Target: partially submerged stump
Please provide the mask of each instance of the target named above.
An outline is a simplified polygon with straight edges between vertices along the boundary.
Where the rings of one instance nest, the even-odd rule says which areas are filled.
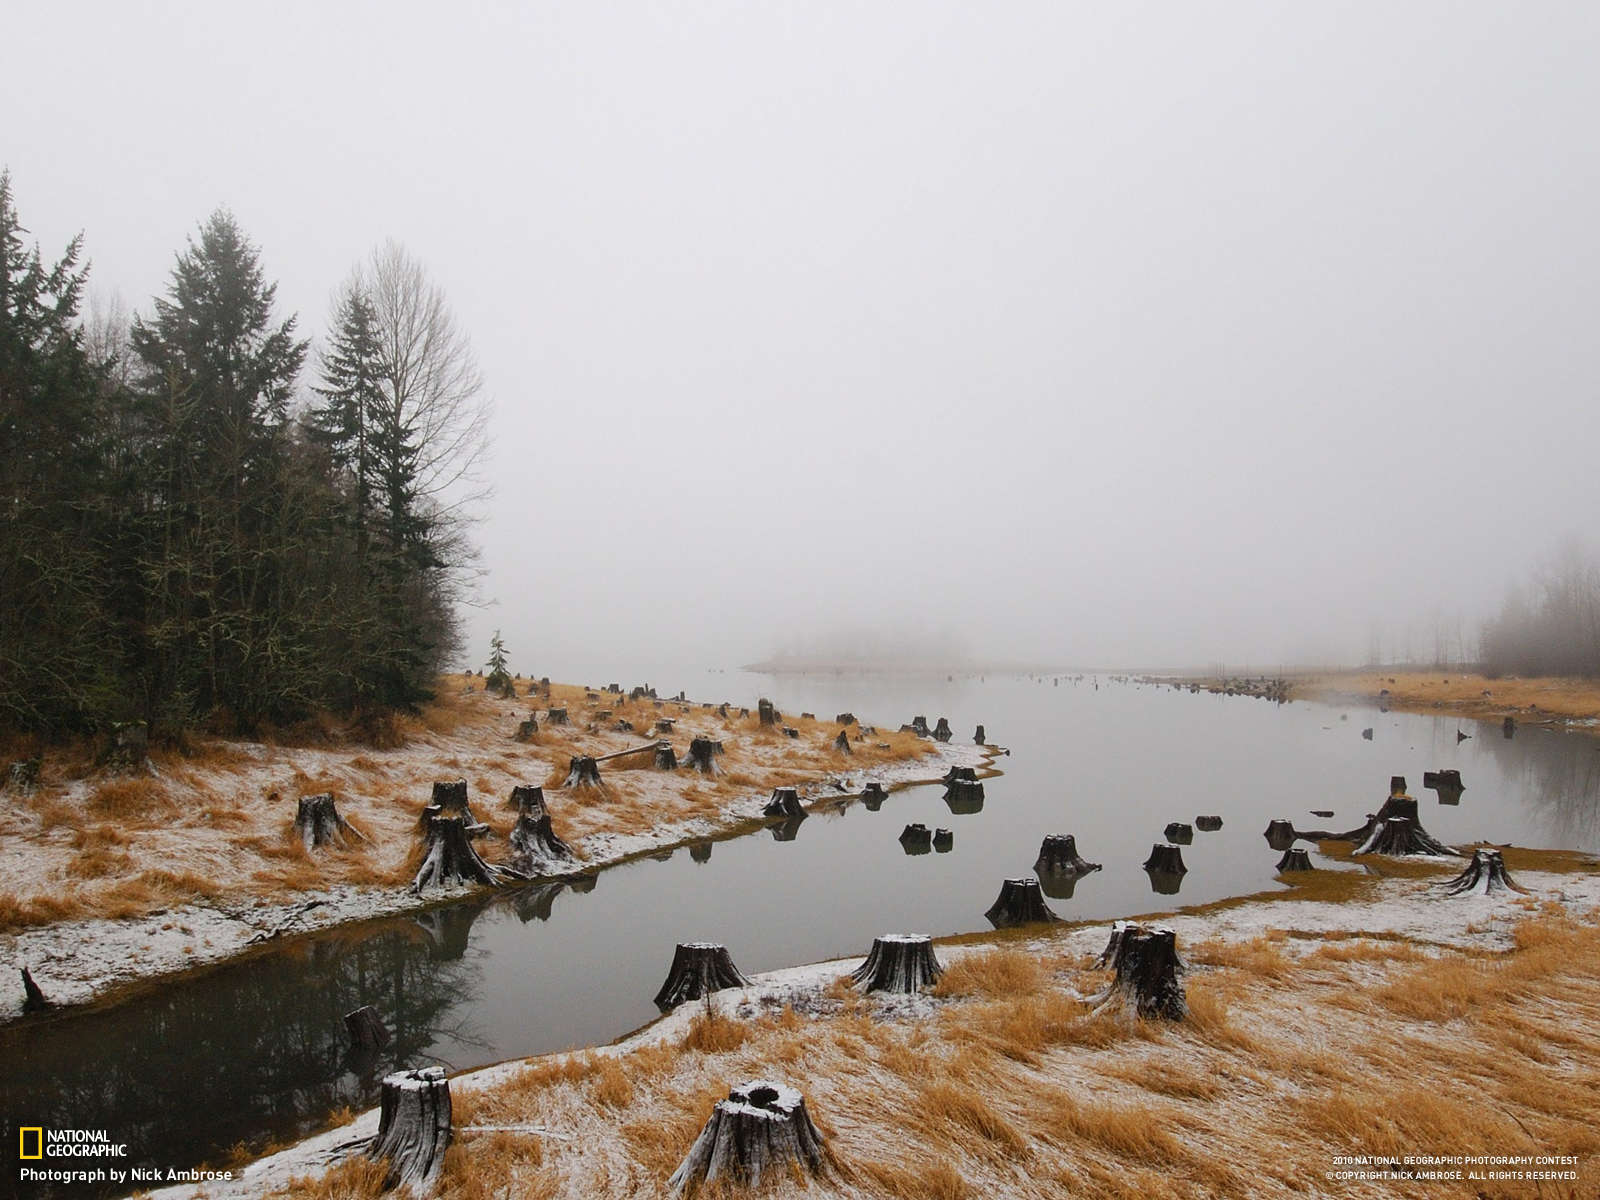
[[[710,738],[696,737],[691,742],[688,754],[683,763],[686,768],[708,776],[716,776],[721,774],[721,767],[716,761],[716,745]]]
[[[931,849],[932,833],[924,823],[907,824],[898,839],[905,853],[909,855],[928,854]]]
[[[1086,862],[1080,855],[1076,846],[1075,835],[1048,835],[1044,838],[1034,867],[1036,871],[1075,875],[1101,870],[1102,864]]]
[[[1488,896],[1511,890],[1525,895],[1528,891],[1513,880],[1505,868],[1501,850],[1488,847],[1479,847],[1474,849],[1472,858],[1461,874],[1445,886],[1448,895],[1457,896],[1474,894]]]
[[[538,723],[536,714],[530,713],[524,720],[520,722],[514,735],[514,740],[520,743],[524,743],[530,741],[538,731]]]
[[[1214,832],[1220,830],[1223,824],[1222,817],[1215,815],[1202,815],[1195,818],[1194,825],[1196,829],[1202,832]]]
[[[1180,846],[1158,843],[1153,845],[1152,852],[1143,865],[1147,871],[1171,872],[1181,874],[1186,872],[1186,867],[1183,861]]]
[[[997,899],[984,916],[998,929],[1034,923],[1059,921],[1059,917],[1045,904],[1039,882],[1036,878],[1005,879]]]
[[[369,1158],[388,1160],[385,1189],[406,1185],[423,1189],[430,1188],[438,1174],[451,1141],[452,1108],[448,1081],[443,1068],[435,1067],[398,1072],[383,1079],[379,1131],[365,1152]]]
[[[1292,848],[1284,852],[1277,865],[1276,869],[1278,873],[1310,871],[1314,869],[1307,851],[1303,848]]]
[[[933,848],[938,853],[949,853],[953,848],[953,831],[943,828],[935,828],[933,836]]]
[[[954,815],[969,815],[982,810],[985,796],[983,782],[964,779],[955,779],[947,784],[944,800]]]
[[[1187,823],[1173,822],[1165,826],[1164,835],[1168,842],[1180,845],[1192,845],[1194,833],[1193,827]]]
[[[1174,930],[1117,922],[1106,950],[1097,965],[1113,967],[1116,976],[1107,988],[1090,999],[1098,1013],[1118,1000],[1139,1017],[1181,1020],[1188,1016],[1185,994],[1179,976],[1185,966],[1177,951]]]
[[[931,736],[931,732],[924,716],[918,715],[913,718],[911,725],[911,731],[917,736],[921,738],[927,738]]]
[[[985,745],[986,741],[985,728],[981,723],[976,728],[974,739],[976,745],[981,746]]]
[[[553,830],[551,815],[541,802],[537,807],[526,807],[522,809],[509,837],[512,854],[509,865],[520,874],[530,877],[551,873],[552,869],[559,869],[574,862],[575,857],[571,849]]]
[[[665,1012],[686,1001],[696,1000],[723,988],[748,986],[749,980],[736,968],[725,945],[709,942],[693,942],[677,944],[668,977],[654,998],[654,1003]]]
[[[861,802],[871,811],[878,811],[888,796],[881,782],[873,781],[866,784],[860,796]]]
[[[55,1006],[47,998],[32,976],[29,968],[24,965],[21,969],[21,977],[25,995],[23,1009],[24,1013],[46,1011],[51,1009]]]
[[[1289,850],[1298,836],[1292,823],[1288,821],[1275,819],[1270,821],[1264,836],[1272,850],[1281,851]]]
[[[941,716],[938,720],[935,728],[932,733],[932,737],[941,743],[948,743],[954,736],[946,718]]]
[[[1374,729],[1370,727],[1362,729],[1361,736],[1364,740],[1373,741]]]
[[[847,730],[841,729],[838,734],[833,743],[833,748],[838,751],[847,755],[852,754],[852,750]]]
[[[570,759],[568,776],[562,785],[563,789],[601,789],[603,786],[598,765],[594,757],[588,756],[575,756]]]
[[[550,708],[547,713],[546,724],[553,725],[565,726],[569,724],[568,713],[566,707],[560,708]]]
[[[374,1006],[367,1005],[345,1014],[343,1021],[354,1048],[371,1051],[381,1050],[389,1044],[391,1035]]]
[[[802,817],[806,814],[798,796],[797,789],[791,786],[775,787],[763,811],[764,817],[781,817],[785,818]]]
[[[754,1081],[731,1089],[728,1099],[719,1102],[685,1158],[668,1181],[669,1196],[678,1196],[697,1181],[711,1184],[724,1180],[736,1186],[757,1187],[765,1176],[786,1175],[796,1169],[806,1173],[817,1173],[823,1162],[823,1142],[806,1109],[802,1093],[779,1082]]]
[[[781,720],[781,714],[768,699],[763,698],[758,701],[759,725],[764,726],[774,726],[779,724]]]
[[[862,965],[851,974],[850,979],[865,993],[880,991],[913,995],[923,987],[934,985],[943,974],[943,967],[938,961],[929,935],[891,934],[875,938],[871,951]]]
[[[424,858],[410,888],[416,894],[429,885],[445,886],[454,883],[472,882],[490,886],[497,886],[498,880],[492,868],[479,857],[470,840],[476,830],[488,828],[473,825],[467,817],[431,815],[431,808],[423,814],[426,823]]]
[[[679,765],[675,750],[669,743],[661,742],[654,747],[652,769],[663,771],[675,771]]]
[[[341,847],[347,846],[347,836],[365,840],[337,811],[335,796],[330,792],[299,798],[293,828],[300,834],[304,848],[309,852],[316,848],[330,845]]]

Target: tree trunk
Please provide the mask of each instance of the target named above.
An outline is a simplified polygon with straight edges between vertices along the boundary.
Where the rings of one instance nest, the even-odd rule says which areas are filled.
[[[1310,871],[1314,868],[1309,858],[1308,852],[1302,848],[1292,848],[1285,851],[1278,863],[1276,869],[1277,873]]]
[[[696,1000],[721,989],[748,986],[749,980],[737,969],[724,945],[706,942],[677,944],[668,977],[654,998],[655,1003],[662,1011],[667,1011],[686,1001]]]
[[[25,995],[23,1009],[24,1013],[46,1011],[52,1009],[55,1005],[46,998],[42,990],[34,980],[28,968],[25,966],[21,968],[21,977]]]
[[[766,1178],[787,1176],[795,1170],[814,1175],[821,1167],[824,1155],[822,1138],[810,1118],[800,1092],[781,1083],[756,1080],[732,1089],[727,1100],[719,1102],[683,1161],[668,1181],[669,1195],[677,1197],[697,1181],[712,1185],[724,1180],[736,1187],[755,1188]]]
[[[563,789],[598,790],[603,788],[599,768],[595,758],[588,756],[575,756],[570,759],[568,776],[562,785]]]
[[[946,718],[941,716],[938,720],[935,728],[932,733],[932,737],[940,743],[948,743],[954,736]]]
[[[304,848],[308,851],[327,845],[342,847],[347,845],[346,835],[363,840],[362,835],[346,822],[337,811],[335,797],[331,792],[299,798],[293,827],[301,836]]]
[[[1219,831],[1223,825],[1223,821],[1220,816],[1210,815],[1204,815],[1195,817],[1194,825],[1196,829],[1202,832],[1212,832]]]
[[[1526,894],[1527,890],[1515,882],[1506,870],[1500,849],[1486,847],[1474,848],[1472,859],[1459,877],[1446,884],[1447,895],[1454,896],[1477,894],[1485,896],[1494,895],[1508,890]]]
[[[538,731],[538,724],[536,714],[530,713],[524,720],[520,722],[514,735],[514,740],[520,743],[524,743],[530,741]]]
[[[1264,836],[1271,849],[1278,851],[1286,851],[1291,847],[1298,836],[1292,823],[1287,820],[1271,820],[1264,834]]]
[[[522,809],[509,837],[512,854],[509,865],[517,872],[530,878],[549,874],[567,867],[576,860],[571,848],[553,831],[550,814],[541,802],[537,807],[530,806]]]
[[[913,995],[924,987],[931,987],[942,975],[944,969],[937,959],[929,935],[891,934],[876,938],[869,954],[863,964],[852,973],[850,979],[865,993],[880,991]]]
[[[1118,1000],[1140,1017],[1182,1020],[1188,1015],[1186,1000],[1179,976],[1185,966],[1177,952],[1175,934],[1171,929],[1153,928],[1117,922],[1106,950],[1096,965],[1113,967],[1115,974],[1112,984],[1091,999],[1097,1013]]]
[[[560,708],[550,708],[547,713],[546,724],[554,726],[565,726],[569,724],[568,713],[566,707]]]
[[[869,811],[878,811],[888,796],[882,784],[876,781],[866,783],[860,798]]]
[[[982,782],[958,778],[947,783],[944,799],[953,815],[970,815],[981,811],[984,805],[984,786]]]
[[[495,887],[498,882],[493,869],[478,856],[470,841],[475,829],[484,829],[488,827],[471,825],[467,816],[427,816],[425,811],[426,826],[424,859],[412,883],[412,891],[419,894],[424,887],[434,884],[445,886],[453,883],[472,882]]]
[[[1033,878],[1005,879],[998,898],[985,915],[995,928],[1005,928],[1040,922],[1054,922],[1060,919],[1045,905],[1038,879]]]
[[[986,737],[984,724],[977,725],[974,740],[976,745],[983,746],[986,744]]]
[[[388,1160],[385,1190],[404,1185],[431,1190],[451,1141],[451,1097],[444,1069],[436,1067],[398,1072],[383,1079],[379,1131],[366,1151],[368,1158]]]
[[[1180,845],[1192,845],[1194,833],[1193,827],[1187,823],[1172,822],[1165,827],[1164,834],[1168,842]]]
[[[833,749],[847,755],[853,754],[847,730],[841,729],[838,734],[833,743]]]
[[[943,828],[935,828],[933,835],[933,848],[938,853],[949,853],[953,848],[953,831]]]
[[[695,863],[704,864],[710,860],[713,848],[713,842],[707,841],[690,845],[690,857]]]
[[[759,722],[761,726],[774,726],[779,724],[781,720],[781,714],[773,705],[771,701],[763,698],[758,701]]]
[[[707,776],[716,776],[721,774],[721,767],[716,761],[716,744],[709,738],[697,737],[692,739],[684,766]]]
[[[1081,858],[1077,849],[1074,834],[1062,835],[1047,835],[1042,842],[1039,855],[1034,865],[1037,872],[1078,875],[1101,870],[1102,864],[1088,862]]]
[[[906,825],[898,840],[907,855],[917,855],[930,853],[932,834],[926,825],[919,823]]]
[[[806,815],[798,797],[797,788],[790,786],[774,788],[770,798],[763,811],[765,817],[782,817],[787,818],[802,817]]]
[[[369,1051],[381,1050],[389,1044],[391,1036],[375,1007],[367,1005],[345,1014],[343,1020],[353,1047]]]

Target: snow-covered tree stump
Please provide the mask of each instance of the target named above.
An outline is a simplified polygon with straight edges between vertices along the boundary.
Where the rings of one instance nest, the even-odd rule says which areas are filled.
[[[781,714],[775,707],[770,700],[763,698],[758,701],[759,724],[764,727],[778,725],[781,721]]]
[[[905,853],[909,855],[928,854],[931,849],[932,833],[924,823],[907,824],[898,839]]]
[[[530,741],[538,731],[538,723],[536,714],[530,714],[519,723],[513,739],[521,744]]]
[[[569,724],[568,711],[565,707],[548,709],[546,723],[555,726],[565,726]]]
[[[1445,885],[1447,894],[1451,896],[1469,895],[1474,894],[1487,896],[1506,891],[1513,891],[1526,894],[1527,890],[1514,881],[1505,868],[1501,850],[1489,847],[1474,848],[1472,859],[1460,875]]]
[[[659,771],[674,771],[678,769],[679,763],[675,750],[669,743],[661,742],[654,747],[652,768]]]
[[[952,765],[941,779],[947,785],[956,781],[978,782],[975,768],[968,766],[956,766]]]
[[[765,817],[774,817],[791,818],[805,816],[805,811],[798,797],[797,789],[791,786],[775,787],[763,811]]]
[[[917,736],[921,738],[927,738],[931,736],[931,731],[924,716],[918,715],[913,717],[910,727],[911,731]]]
[[[1292,823],[1285,820],[1276,819],[1270,821],[1264,835],[1271,849],[1282,852],[1289,849],[1297,838],[1296,832]]]
[[[976,728],[974,739],[975,744],[983,747],[986,743],[985,725],[979,724]]]
[[[1152,853],[1143,865],[1146,870],[1179,873],[1185,873],[1187,869],[1183,861],[1180,846],[1158,843],[1153,845]]]
[[[23,1009],[24,1013],[46,1011],[52,1009],[54,1005],[44,994],[42,990],[33,978],[28,967],[24,966],[21,969],[21,978],[24,990],[24,1000]]]
[[[935,828],[932,841],[934,850],[938,853],[949,853],[953,848],[953,831],[943,828]]]
[[[1449,769],[1436,772],[1424,772],[1424,787],[1435,791],[1439,803],[1449,805],[1459,805],[1461,796],[1465,790],[1458,770]]]
[[[471,824],[469,818],[461,816],[428,816],[425,811],[426,826],[424,858],[410,888],[415,894],[430,885],[446,886],[455,883],[471,882],[491,886],[497,885],[498,881],[493,870],[477,853],[470,840],[477,827]]]
[[[1047,835],[1043,840],[1035,866],[1035,871],[1077,875],[1102,870],[1102,864],[1086,862],[1079,854],[1074,835]]]
[[[1306,850],[1302,848],[1291,848],[1284,852],[1276,867],[1278,873],[1310,871],[1314,869],[1313,865]]]
[[[1202,832],[1213,832],[1218,831],[1222,828],[1223,822],[1221,816],[1211,815],[1202,815],[1195,818],[1194,824],[1196,829]]]
[[[1186,1000],[1179,976],[1184,965],[1177,951],[1175,934],[1171,929],[1153,928],[1118,922],[1097,965],[1113,967],[1115,977],[1106,989],[1089,999],[1098,1013],[1118,1000],[1140,1017],[1182,1020],[1188,1015]]]
[[[878,811],[887,797],[887,793],[882,784],[876,781],[867,782],[859,798],[870,811]]]
[[[937,958],[929,935],[891,934],[876,938],[867,959],[849,977],[865,993],[884,991],[894,993],[913,994],[936,983],[944,971]]]
[[[347,846],[347,836],[365,840],[338,812],[334,795],[330,792],[299,798],[293,828],[300,834],[304,848],[309,851],[319,847],[331,845],[341,847]]]
[[[520,813],[531,810],[536,813],[546,811],[547,807],[542,785],[519,784],[513,786],[508,801],[508,807]]]
[[[343,1021],[354,1048],[369,1051],[381,1050],[389,1044],[391,1035],[374,1006],[367,1005],[345,1014]]]
[[[563,789],[597,790],[603,787],[598,765],[594,757],[588,756],[574,756],[570,759],[568,776],[562,785]]]
[[[665,1012],[684,1002],[699,999],[713,992],[726,988],[747,986],[750,981],[737,969],[725,945],[706,942],[677,944],[668,977],[654,998],[655,1004]]]
[[[954,736],[946,718],[941,716],[938,720],[931,736],[941,743],[948,743]]]
[[[1165,826],[1164,835],[1168,842],[1180,845],[1192,845],[1194,833],[1193,827],[1187,823],[1173,822]]]
[[[37,791],[40,781],[43,760],[37,758],[13,761],[6,770],[5,786],[14,793],[22,795],[30,795]]]
[[[847,755],[853,754],[847,730],[841,729],[834,740],[833,745],[834,750]]]
[[[542,803],[536,807],[530,806],[522,809],[509,837],[512,853],[509,865],[518,873],[528,877],[535,877],[561,870],[576,860],[571,848],[553,831],[551,816]]]
[[[997,928],[1009,928],[1033,923],[1058,921],[1059,917],[1045,904],[1039,882],[1036,878],[1005,879],[997,899],[984,916]]]
[[[1401,793],[1390,796],[1362,830],[1352,832],[1365,835],[1354,850],[1353,854],[1428,855],[1459,857],[1458,852],[1433,838],[1421,824],[1417,800]]]
[[[399,1072],[383,1078],[379,1130],[366,1152],[367,1157],[388,1161],[385,1189],[406,1185],[424,1190],[432,1187],[451,1141],[452,1108],[448,1081],[443,1068],[434,1067]]]
[[[682,1163],[668,1181],[669,1195],[678,1196],[697,1181],[712,1184],[724,1181],[738,1187],[757,1187],[764,1178],[789,1174],[794,1168],[814,1175],[821,1167],[824,1156],[822,1138],[811,1120],[800,1092],[779,1082],[753,1081],[732,1089],[727,1100],[719,1102]]]
[[[690,857],[696,864],[703,864],[709,861],[712,855],[713,842],[707,841],[690,845]]]
[[[721,767],[716,761],[716,745],[711,738],[697,737],[692,739],[688,753],[683,764],[686,768],[707,776],[716,776],[721,774]]]

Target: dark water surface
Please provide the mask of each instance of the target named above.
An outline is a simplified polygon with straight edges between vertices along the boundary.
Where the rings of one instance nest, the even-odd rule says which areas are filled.
[[[373,1103],[380,1075],[396,1066],[441,1062],[455,1069],[616,1038],[657,1016],[651,1001],[679,940],[721,940],[746,973],[866,951],[876,934],[901,931],[940,935],[979,930],[1004,878],[1029,874],[1045,834],[1075,833],[1082,856],[1105,866],[1050,905],[1066,919],[1109,918],[1273,888],[1275,855],[1261,837],[1269,818],[1342,828],[1357,824],[1386,796],[1390,775],[1406,775],[1429,830],[1441,839],[1600,850],[1600,737],[1523,728],[1507,741],[1498,725],[1308,704],[1280,705],[1123,682],[1015,678],[907,680],[756,676],[708,674],[701,697],[749,704],[766,693],[788,711],[851,712],[882,725],[946,715],[963,742],[981,720],[992,742],[1011,748],[980,812],[953,814],[936,786],[894,793],[877,813],[859,806],[806,819],[792,842],[761,833],[715,845],[704,863],[687,851],[603,872],[591,892],[536,888],[301,940],[108,1009],[23,1022],[0,1032],[0,1103],[8,1132],[20,1124],[107,1130],[133,1145],[132,1162],[184,1167],[223,1160],[229,1146],[295,1138],[320,1128],[335,1108]],[[1220,832],[1194,834],[1178,896],[1156,895],[1141,865],[1169,821],[1191,822],[1202,813],[1222,816]],[[346,1054],[341,1014],[371,1002],[398,1037],[381,1059],[357,1062]],[[909,821],[954,831],[951,852],[907,856],[896,839]],[[1457,806],[1440,805],[1421,785],[1424,769],[1458,768],[1468,789]]]

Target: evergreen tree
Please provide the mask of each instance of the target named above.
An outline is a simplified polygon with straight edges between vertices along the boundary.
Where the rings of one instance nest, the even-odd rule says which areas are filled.
[[[508,670],[508,659],[500,632],[498,629],[490,640],[491,653],[487,662],[490,672],[486,680],[486,691],[509,696],[515,696],[513,680]]]
[[[372,304],[364,293],[358,276],[345,287],[336,304],[333,336],[329,350],[321,356],[322,386],[313,389],[323,402],[309,412],[306,429],[313,442],[327,448],[332,464],[349,490],[352,518],[359,546],[365,548],[374,483],[378,481],[372,441],[375,419],[382,403],[380,347]]]

